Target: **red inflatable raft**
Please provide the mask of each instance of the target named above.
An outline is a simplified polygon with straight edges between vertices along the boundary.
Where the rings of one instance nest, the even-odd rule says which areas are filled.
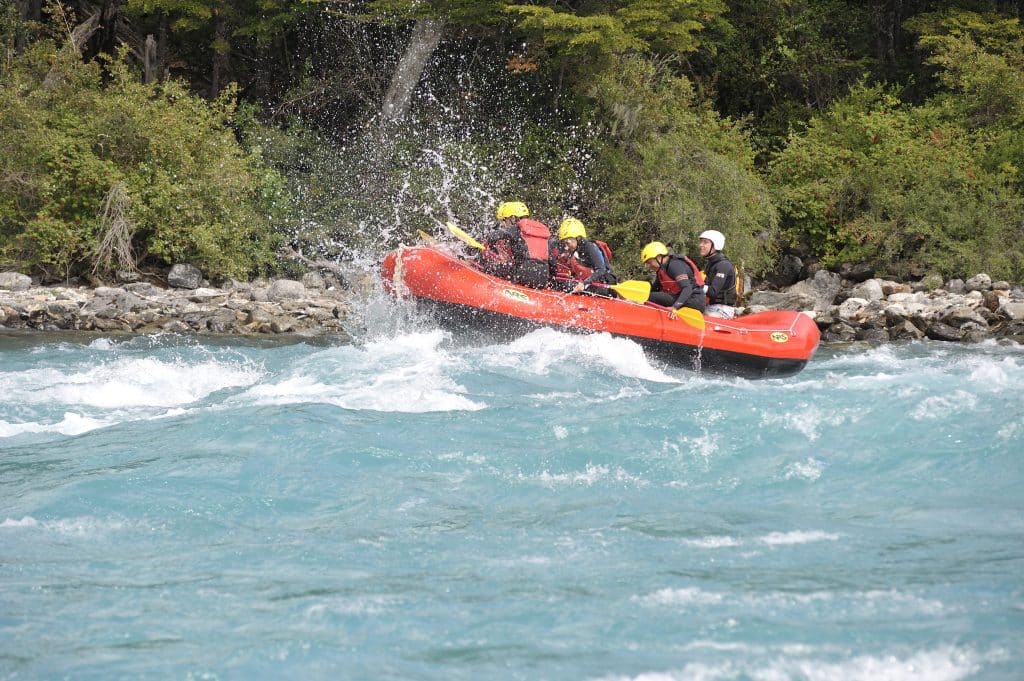
[[[680,319],[669,319],[667,308],[617,299],[526,288],[486,274],[467,261],[431,246],[402,247],[384,257],[381,274],[388,291],[399,297],[413,297],[447,327],[457,330],[473,330],[510,339],[543,325],[578,332],[605,332],[636,341],[650,357],[673,365],[751,378],[789,376],[802,370],[818,346],[820,333],[814,321],[802,313],[791,311],[766,311],[728,320],[706,317],[703,329]]]

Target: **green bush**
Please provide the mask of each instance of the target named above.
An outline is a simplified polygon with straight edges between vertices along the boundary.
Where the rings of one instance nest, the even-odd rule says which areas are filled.
[[[115,263],[119,267],[151,266],[164,267],[177,262],[192,262],[213,279],[247,276],[271,265],[277,239],[271,227],[287,209],[281,178],[262,163],[256,150],[243,150],[232,131],[234,108],[231,91],[212,103],[191,95],[182,83],[142,84],[122,55],[106,64],[105,75],[98,62],[82,63],[75,54],[40,40],[0,73],[0,146],[7,151],[0,161],[0,255],[9,265],[32,270],[49,279],[72,277],[113,266],[97,257],[106,227],[101,220],[107,197],[119,183],[127,193],[125,217],[137,262]]]
[[[753,272],[763,272],[773,264],[776,213],[766,188],[753,166],[754,153],[744,131],[695,100],[689,81],[643,58],[625,57],[595,80],[590,90],[600,120],[610,134],[597,153],[596,167],[603,193],[594,209],[600,223],[606,224],[608,237],[620,250],[620,271],[640,271],[639,250],[646,241],[658,239],[672,245],[677,251],[696,255],[699,232],[714,228],[727,235],[726,251],[732,260]]]
[[[825,114],[814,118],[804,133],[791,136],[788,147],[771,163],[770,181],[784,218],[784,235],[827,266],[864,262],[897,275],[918,275],[934,269],[948,276],[969,276],[982,271],[1019,282],[1024,278],[1024,199],[1020,191],[1021,135],[1024,98],[1020,86],[1024,71],[993,55],[983,55],[969,38],[943,43],[945,54],[961,58],[937,60],[958,74],[951,83],[961,83],[962,91],[954,98],[943,93],[918,107],[903,104],[896,93],[879,86],[860,85]],[[1002,72],[1002,78],[982,77],[983,72]]]

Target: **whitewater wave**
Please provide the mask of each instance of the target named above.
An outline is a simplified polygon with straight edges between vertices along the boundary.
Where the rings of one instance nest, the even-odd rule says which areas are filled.
[[[614,675],[594,677],[594,681],[734,681],[740,679],[753,679],[767,681],[790,679],[805,681],[934,681],[958,681],[969,678],[980,670],[984,664],[1002,661],[1008,656],[1005,650],[997,649],[982,653],[968,647],[945,645],[923,650],[886,652],[872,655],[855,655],[829,649],[816,650],[809,646],[782,646],[768,650],[755,646],[706,642],[696,642],[688,646],[688,650],[708,650],[715,653],[728,652],[727,659],[710,662],[691,662],[676,670],[639,673],[635,676]]]

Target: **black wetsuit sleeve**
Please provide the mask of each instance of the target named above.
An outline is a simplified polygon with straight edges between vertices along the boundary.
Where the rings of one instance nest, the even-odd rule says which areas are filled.
[[[605,282],[608,272],[598,246],[592,240],[586,239],[581,241],[581,262],[585,265],[593,270],[592,274],[582,283],[589,284],[593,282]]]

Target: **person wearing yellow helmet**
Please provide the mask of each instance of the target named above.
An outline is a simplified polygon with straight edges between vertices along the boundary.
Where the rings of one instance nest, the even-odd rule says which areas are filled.
[[[492,275],[507,279],[521,285],[537,288],[546,287],[549,281],[548,240],[551,236],[549,227],[538,221],[530,218],[530,212],[525,203],[518,201],[501,202],[494,213],[499,225],[484,237],[484,248],[480,254],[480,262],[483,269]]]
[[[705,273],[706,283],[705,290],[707,306],[706,316],[730,319],[735,316],[735,307],[737,300],[736,273],[735,267],[722,252],[725,242],[725,236],[718,230],[706,230],[700,234],[700,253],[705,263]]]
[[[552,245],[551,258],[552,287],[574,293],[581,293],[585,291],[608,296],[617,295],[606,285],[616,283],[617,279],[612,271],[610,262],[597,242],[588,238],[585,226],[580,220],[574,217],[563,219],[558,231],[557,238]]]
[[[662,306],[672,308],[668,316],[673,319],[677,318],[676,310],[686,306],[703,312],[705,308],[705,299],[703,289],[703,278],[697,265],[688,257],[672,254],[664,243],[653,240],[642,248],[640,258],[645,265],[656,273],[649,301]]]

